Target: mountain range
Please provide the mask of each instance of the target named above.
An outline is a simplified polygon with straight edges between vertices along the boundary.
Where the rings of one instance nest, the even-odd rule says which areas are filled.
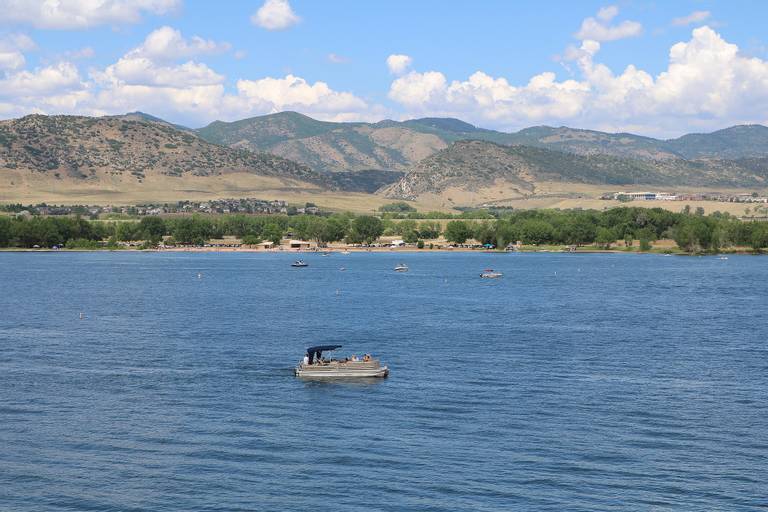
[[[626,158],[649,160],[678,159],[730,159],[768,156],[768,127],[757,125],[741,125],[707,134],[689,134],[675,139],[663,140],[626,133],[610,133],[564,127],[537,126],[510,133],[478,128],[461,120],[449,118],[423,118],[400,122],[387,120],[376,123],[347,123],[318,121],[296,112],[284,112],[227,123],[218,121],[194,131],[204,139],[217,144],[268,152],[302,162],[319,171],[351,171],[369,169],[407,170],[415,163],[459,140],[481,140],[509,146],[518,145],[537,147],[582,155],[602,154]]]
[[[216,121],[200,129],[185,128],[137,111],[124,115],[99,117],[32,115],[0,122],[0,187],[11,186],[26,174],[36,176],[36,186],[45,187],[45,180],[91,183],[119,177],[139,187],[150,176],[169,178],[255,175],[284,181],[286,189],[293,187],[373,193],[393,198],[416,199],[426,194],[439,195],[451,190],[473,191],[502,185],[509,191],[527,196],[536,194],[541,181],[605,186],[656,185],[671,187],[736,187],[765,188],[768,177],[768,126],[740,125],[707,134],[689,134],[675,139],[663,140],[626,133],[611,133],[562,127],[535,126],[512,133],[483,129],[454,118],[425,118],[402,121],[385,120],[377,123],[320,121],[292,111],[229,122]],[[4,172],[14,172],[14,180],[2,180]]]

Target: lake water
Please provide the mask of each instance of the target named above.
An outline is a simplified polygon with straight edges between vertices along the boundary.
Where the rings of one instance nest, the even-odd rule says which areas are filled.
[[[652,255],[488,254],[474,253],[305,255],[309,268],[292,269],[290,254],[0,253],[0,510],[142,511],[273,510],[277,511],[754,510],[768,507],[768,287],[768,257],[693,258]],[[316,383],[297,380],[291,371],[309,344],[343,343],[342,355],[374,353],[392,368],[389,379],[372,383]],[[503,280],[479,280],[484,267],[504,271]],[[412,269],[402,275],[391,270],[401,260]]]

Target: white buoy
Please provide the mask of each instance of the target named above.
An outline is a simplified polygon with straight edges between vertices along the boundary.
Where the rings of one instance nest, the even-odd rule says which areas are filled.
[[[197,276],[198,279],[202,279],[202,273],[198,273]]]
[[[83,312],[80,312],[79,315],[79,319],[82,320],[86,317],[85,316]]]

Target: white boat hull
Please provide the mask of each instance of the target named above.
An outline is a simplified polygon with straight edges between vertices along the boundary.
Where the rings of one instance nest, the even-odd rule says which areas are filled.
[[[353,362],[345,363],[332,362],[332,363],[320,365],[316,364],[309,365],[299,364],[295,369],[295,373],[296,377],[319,379],[376,378],[384,378],[388,376],[389,371],[387,366],[381,366],[377,363],[366,363],[362,362],[358,363]]]

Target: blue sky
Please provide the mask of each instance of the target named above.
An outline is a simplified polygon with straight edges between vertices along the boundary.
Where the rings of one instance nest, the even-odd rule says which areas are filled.
[[[296,110],[321,119],[370,121],[431,115],[459,117],[484,127],[511,130],[538,124],[562,125],[663,136],[716,129],[738,123],[768,121],[768,45],[763,27],[768,5],[760,2],[652,1],[589,2],[432,1],[272,0],[214,2],[195,0],[104,0],[84,2],[61,0],[59,10],[51,10],[43,0],[0,0],[0,116],[7,118],[34,112],[96,115],[141,110],[196,127],[217,119],[231,120],[283,110]],[[395,54],[400,65],[388,66],[387,58]]]

